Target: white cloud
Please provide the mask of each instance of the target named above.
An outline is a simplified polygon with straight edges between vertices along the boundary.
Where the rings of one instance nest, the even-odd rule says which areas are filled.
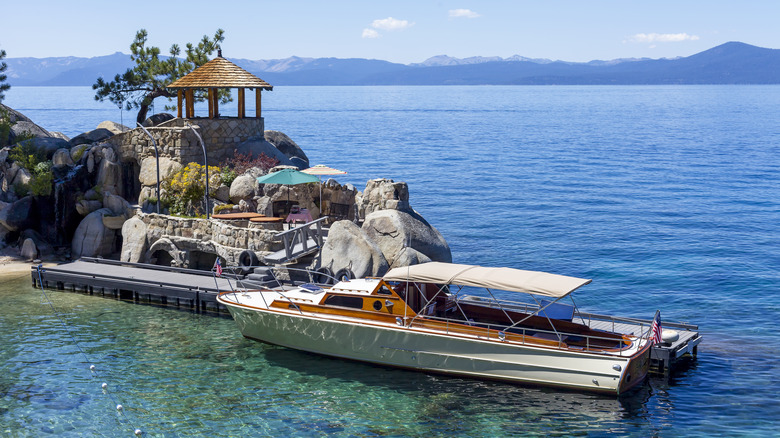
[[[454,9],[449,11],[449,18],[476,18],[481,15],[469,9]]]
[[[374,20],[372,23],[372,28],[377,29],[389,31],[402,30],[412,26],[413,24],[406,20],[400,20],[389,17],[387,18]]]
[[[362,38],[366,38],[371,39],[380,37],[380,35],[376,30],[368,28],[364,28],[362,35]]]
[[[647,34],[643,33],[632,35],[627,41],[639,43],[671,42],[694,41],[699,40],[699,36],[695,35],[690,35],[686,33],[666,34],[651,33]]]

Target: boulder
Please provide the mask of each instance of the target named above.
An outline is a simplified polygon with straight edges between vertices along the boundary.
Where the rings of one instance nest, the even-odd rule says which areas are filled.
[[[88,152],[89,145],[83,144],[81,145],[74,146],[70,148],[70,155],[74,161],[82,162],[86,156]]]
[[[149,186],[156,186],[157,182],[157,160],[153,155],[142,159],[139,175],[139,179],[142,185]],[[178,162],[166,157],[159,157],[160,175],[160,181],[164,180],[169,175],[179,171],[183,166]]]
[[[74,164],[70,154],[70,150],[67,148],[62,148],[57,150],[54,154],[52,158],[52,162],[54,167],[58,167],[72,165]]]
[[[298,169],[310,167],[309,166],[299,167],[292,162],[291,159],[278,149],[273,144],[261,137],[255,136],[247,139],[236,146],[236,152],[243,154],[249,154],[254,158],[259,157],[261,153],[271,158],[274,158],[278,160],[280,165],[292,166]]]
[[[39,258],[42,256],[55,253],[51,244],[46,241],[46,240],[40,233],[33,229],[25,229],[20,235],[18,239],[19,242],[22,243],[27,239],[31,239],[37,249],[38,257]]]
[[[224,185],[220,185],[214,192],[213,197],[218,200],[222,202],[228,202],[230,199],[230,187]]]
[[[356,196],[356,201],[360,216],[365,218],[370,214],[376,211],[383,210],[397,210],[401,211],[412,212],[409,202],[408,185],[404,182],[397,183],[390,179],[375,179],[367,181],[366,188],[363,193]]]
[[[126,215],[128,216],[132,214],[132,207],[130,203],[123,198],[119,196],[113,194],[109,192],[104,192],[103,201],[103,207],[111,210],[112,214],[117,216]]]
[[[10,186],[13,182],[20,168],[20,167],[17,162],[13,162],[11,166],[7,167],[4,178],[7,180]]]
[[[39,258],[39,252],[32,238],[28,238],[23,241],[20,251],[20,256],[24,259],[30,261]]]
[[[75,207],[77,211],[81,216],[85,216],[92,212],[102,208],[102,202],[97,200],[92,200],[84,199],[77,202]]]
[[[6,203],[0,204],[0,225],[11,231],[19,231],[30,227],[33,222],[32,213],[33,200],[32,196],[27,196],[10,204]]]
[[[48,138],[52,137],[51,133],[34,123],[30,121],[19,121],[12,125],[11,130],[17,138],[23,135],[31,135],[34,137],[39,137]]]
[[[69,142],[71,146],[76,146],[82,144],[89,144],[94,143],[105,140],[113,136],[115,134],[107,129],[103,128],[100,128],[80,134],[70,140]]]
[[[97,129],[105,129],[109,131],[114,135],[122,133],[130,130],[130,128],[124,125],[111,121],[102,121],[97,127]]]
[[[107,229],[114,230],[121,230],[123,226],[127,219],[127,215],[118,215],[112,216],[104,215],[102,218],[103,224]]]
[[[378,245],[391,268],[405,265],[401,264],[416,257],[419,261],[420,256],[405,250],[407,248],[411,248],[433,261],[446,262],[452,262],[452,257],[450,248],[441,234],[423,218],[415,212],[408,213],[396,210],[382,210],[371,213],[366,217],[362,228],[370,239]]]
[[[3,226],[0,226],[0,249],[4,249],[7,244],[8,236],[12,233]]]
[[[29,184],[31,177],[30,173],[24,168],[19,168],[11,184],[12,185],[20,184],[24,185]]]
[[[31,122],[33,121],[21,113],[1,103],[0,104],[0,110],[7,112],[11,123],[16,123],[24,121],[25,122]]]
[[[231,184],[229,192],[229,198],[234,204],[238,204],[242,200],[253,198],[255,195],[255,191],[258,185],[255,177],[251,175],[246,174],[237,177]]]
[[[88,214],[79,224],[73,236],[72,243],[72,253],[73,257],[85,257],[108,256],[113,252],[116,239],[116,232],[105,227],[103,223],[103,216],[112,214],[111,210],[103,208]]]
[[[110,192],[116,194],[121,194],[122,182],[121,166],[115,162],[103,159],[98,166],[97,186],[98,185],[102,186],[104,192]]]
[[[70,139],[71,138],[61,132],[55,131],[51,131],[50,133],[52,138],[56,138],[61,139],[65,141],[69,141]]]
[[[309,167],[309,159],[301,148],[288,136],[282,132],[269,130],[264,132],[264,138],[289,159],[295,162],[292,164],[296,166],[300,169],[304,169]]]
[[[387,272],[389,265],[379,246],[369,238],[365,231],[350,221],[337,221],[331,227],[326,241],[321,251],[321,266],[328,267],[335,273],[343,269],[349,269],[354,273],[356,278],[361,278],[367,276],[380,276]]]
[[[143,127],[152,127],[157,126],[167,121],[171,120],[175,118],[172,114],[166,113],[159,113],[151,116],[145,120],[142,124]]]
[[[52,137],[37,137],[32,139],[24,141],[19,144],[31,145],[36,148],[45,150],[47,158],[51,159],[56,151],[62,148],[69,148],[70,146],[68,142],[64,140],[58,138]]]
[[[141,262],[148,248],[147,237],[147,227],[145,223],[137,217],[132,217],[123,224],[121,233],[123,240],[121,252],[121,261],[136,263]]]

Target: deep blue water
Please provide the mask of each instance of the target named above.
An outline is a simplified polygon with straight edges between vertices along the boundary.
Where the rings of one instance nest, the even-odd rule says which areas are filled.
[[[96,380],[85,367],[82,356],[26,278],[0,286],[0,338],[3,346],[0,373],[0,434],[24,436],[84,434],[118,436],[138,426],[153,436],[410,435],[488,435],[775,436],[780,416],[778,373],[780,260],[780,86],[482,87],[278,87],[262,96],[266,128],[284,131],[305,150],[313,164],[325,164],[350,172],[338,181],[364,187],[367,179],[385,177],[409,183],[411,204],[449,241],[456,262],[539,270],[594,279],[576,295],[578,305],[588,311],[649,318],[660,308],[664,319],[697,323],[705,337],[696,361],[669,378],[654,376],[639,390],[621,399],[439,377],[337,361],[243,340],[230,320],[59,292],[49,293],[81,345],[105,374]],[[94,103],[89,88],[13,88],[4,102],[50,130],[76,135],[107,119],[120,121],[114,105]],[[112,396],[126,406],[124,418],[116,416],[113,401],[99,389],[103,378],[116,389]],[[126,112],[122,118],[128,126],[135,116]]]

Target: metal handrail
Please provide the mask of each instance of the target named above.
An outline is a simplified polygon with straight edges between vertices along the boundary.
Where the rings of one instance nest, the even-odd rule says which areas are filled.
[[[465,334],[479,337],[484,334],[487,339],[499,339],[502,332],[503,325],[480,323],[479,327],[470,327],[467,321],[431,316],[426,316],[423,320],[434,320],[445,322],[445,333]],[[521,332],[511,332],[509,333],[522,336],[522,345],[538,343],[526,342],[526,337],[534,338],[536,333],[544,333],[552,335],[556,337],[560,334],[562,336],[572,336],[580,337],[585,339],[586,345],[582,351],[596,353],[609,354],[606,348],[595,348],[590,346],[591,340],[597,340],[622,343],[625,339],[619,339],[565,332],[557,332],[550,330],[532,328],[516,327]],[[418,322],[411,322],[408,327],[416,326],[420,328],[426,328],[424,322],[416,321]],[[620,357],[630,347],[623,347],[616,349]],[[562,349],[568,349],[563,347],[564,341],[559,339],[557,348]],[[633,336],[631,340],[633,342],[639,341],[643,337],[639,336]],[[457,324],[458,330],[454,332],[449,323]],[[532,332],[535,334],[528,334]]]

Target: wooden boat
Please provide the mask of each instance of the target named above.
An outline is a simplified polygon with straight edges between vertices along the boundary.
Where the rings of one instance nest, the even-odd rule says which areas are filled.
[[[381,278],[352,279],[331,285],[310,283],[220,293],[217,300],[229,309],[244,337],[271,344],[341,358],[436,373],[616,394],[624,393],[642,382],[649,369],[650,327],[630,335],[591,328],[591,321],[580,317],[575,306],[558,302],[591,280],[531,271],[431,262],[413,266],[393,269]],[[531,299],[521,302],[495,299],[496,290],[520,293]],[[478,287],[488,293],[482,296],[469,295]]]

